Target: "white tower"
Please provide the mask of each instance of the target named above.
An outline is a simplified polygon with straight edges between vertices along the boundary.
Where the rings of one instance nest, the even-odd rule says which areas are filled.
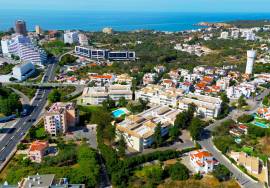
[[[247,51],[247,57],[246,72],[244,73],[248,74],[252,74],[253,70],[253,66],[255,61],[256,55],[256,51],[252,50],[248,50],[250,51]]]

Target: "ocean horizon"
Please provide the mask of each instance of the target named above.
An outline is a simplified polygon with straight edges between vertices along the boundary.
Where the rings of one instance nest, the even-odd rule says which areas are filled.
[[[238,20],[257,20],[270,19],[270,13],[207,13],[169,12],[142,12],[106,11],[76,11],[38,10],[0,10],[0,31],[7,31],[9,28],[14,27],[14,24],[17,19],[22,19],[26,21],[28,30],[33,32],[35,25],[39,25],[43,30],[76,30],[95,31],[99,31],[106,27],[111,27],[117,31],[122,31],[143,30],[170,31],[172,32],[197,29],[202,27],[194,25],[200,22],[222,22]]]

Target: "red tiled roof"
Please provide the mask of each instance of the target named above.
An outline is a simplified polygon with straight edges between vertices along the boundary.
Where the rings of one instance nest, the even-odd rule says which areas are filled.
[[[41,151],[47,148],[48,146],[48,142],[44,141],[35,141],[31,144],[30,149],[30,151]]]

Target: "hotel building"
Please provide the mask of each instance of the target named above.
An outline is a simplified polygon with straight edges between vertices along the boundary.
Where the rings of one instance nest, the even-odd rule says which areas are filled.
[[[189,94],[179,100],[179,105],[178,107],[182,110],[188,110],[189,105],[191,104],[195,104],[197,108],[196,113],[197,115],[208,118],[217,118],[221,109],[221,105],[222,101],[220,98],[218,98],[204,95],[196,94]]]
[[[174,124],[176,117],[180,112],[180,110],[174,109],[164,106],[156,106],[137,115],[132,115],[128,116],[125,120],[121,122],[116,124],[116,131],[119,138],[122,134],[123,135],[127,144],[127,146],[137,151],[141,152],[145,148],[149,147],[154,143],[153,137],[156,127],[160,122],[161,126],[161,135],[163,136],[167,135],[169,131],[169,127]]]
[[[12,57],[10,56],[15,55],[19,57],[21,61],[25,61],[25,62],[29,61],[33,63],[34,65],[38,65],[41,66],[46,63],[47,57],[47,55],[45,51],[34,44],[32,43],[30,38],[26,36],[21,35],[17,35],[13,37],[8,37],[2,38],[1,43],[3,55],[7,57]]]
[[[109,98],[110,98],[115,101],[117,101],[121,98],[123,97],[127,100],[132,100],[132,93],[130,85],[120,85],[116,84],[118,85],[112,85],[105,87],[86,87],[83,92],[81,102],[85,105],[98,105],[102,104],[103,101]]]
[[[174,107],[178,107],[178,101],[180,97],[184,95],[184,90],[170,87],[172,88],[166,88],[162,86],[158,85],[150,85],[149,83],[149,85],[136,92],[136,99],[142,98],[144,100],[148,100],[150,103],[158,105],[162,105]]]

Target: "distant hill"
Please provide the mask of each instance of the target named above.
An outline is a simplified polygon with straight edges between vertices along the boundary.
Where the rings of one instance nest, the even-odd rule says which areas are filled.
[[[270,20],[268,19],[264,20],[238,20],[226,22],[228,24],[233,25],[240,28],[246,28],[259,27],[263,27],[265,25],[270,25]]]

